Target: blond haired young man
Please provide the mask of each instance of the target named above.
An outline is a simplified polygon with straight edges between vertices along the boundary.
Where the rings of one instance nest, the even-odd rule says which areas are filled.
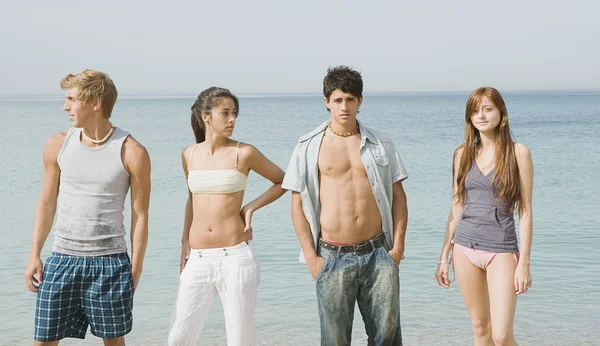
[[[146,149],[128,133],[110,123],[110,116],[118,95],[116,87],[108,75],[94,70],[86,70],[76,75],[69,74],[61,82],[61,88],[66,90],[66,100],[64,106],[74,127],[64,132],[53,135],[47,140],[43,153],[44,168],[41,195],[36,209],[30,256],[24,275],[27,287],[37,294],[35,320],[34,345],[41,346],[57,345],[65,337],[84,338],[89,324],[92,334],[103,339],[105,346],[125,345],[124,337],[132,328],[133,293],[139,281],[147,242],[148,214],[150,191],[150,160]],[[123,212],[125,199],[131,189],[131,260],[127,253]],[[40,254],[53,223],[56,213],[57,218],[54,230],[53,252],[43,265]]]

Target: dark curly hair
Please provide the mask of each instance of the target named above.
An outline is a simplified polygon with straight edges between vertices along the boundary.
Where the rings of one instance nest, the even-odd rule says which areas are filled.
[[[324,78],[323,83],[323,94],[328,101],[332,93],[336,90],[340,90],[345,93],[349,93],[357,97],[362,97],[363,85],[362,77],[360,73],[346,66],[337,66],[328,68],[327,74]]]

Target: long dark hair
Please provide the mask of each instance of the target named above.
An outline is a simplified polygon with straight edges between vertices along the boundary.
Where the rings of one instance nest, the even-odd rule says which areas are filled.
[[[498,201],[504,201],[506,208],[510,211],[515,209],[520,212],[523,206],[523,201],[520,188],[520,176],[515,153],[514,142],[509,126],[507,108],[501,95],[496,89],[489,87],[482,87],[475,90],[470,96],[466,104],[465,119],[465,138],[462,146],[463,152],[458,172],[452,172],[457,175],[457,193],[456,197],[461,203],[465,203],[466,193],[465,183],[467,174],[471,168],[481,146],[480,134],[473,124],[471,119],[476,110],[481,104],[484,97],[488,98],[500,112],[500,122],[496,128],[495,149],[495,168],[492,181],[493,188],[498,194]]]
[[[239,114],[239,99],[227,89],[218,87],[211,87],[203,91],[202,91],[194,103],[191,108],[191,125],[196,139],[196,143],[200,143],[204,141],[206,132],[204,123],[201,116],[203,114],[210,114],[213,108],[218,105],[222,98],[228,98],[233,99],[238,116]]]

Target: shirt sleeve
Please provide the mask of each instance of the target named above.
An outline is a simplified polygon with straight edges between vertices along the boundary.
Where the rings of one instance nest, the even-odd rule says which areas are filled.
[[[388,150],[388,157],[390,161],[390,166],[392,178],[392,183],[395,183],[399,181],[402,181],[408,178],[408,175],[401,158],[399,153],[394,143],[390,140]]]
[[[300,171],[301,167],[300,162],[300,143],[298,143],[294,149],[287,167],[282,185],[282,188],[296,192],[300,192],[301,183],[300,178],[301,176]]]

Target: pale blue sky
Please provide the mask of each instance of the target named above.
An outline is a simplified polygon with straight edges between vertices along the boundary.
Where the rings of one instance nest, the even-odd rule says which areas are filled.
[[[367,92],[398,91],[471,90],[482,85],[491,85],[503,90],[528,89],[600,89],[600,25],[597,18],[600,8],[599,1],[419,1],[407,0],[385,1],[185,1],[121,1],[83,2],[57,0],[53,1],[2,1],[0,15],[0,94],[60,93],[59,80],[68,73],[76,73],[86,68],[95,68],[110,74],[121,93],[176,93],[195,94],[212,85],[224,86],[237,93],[304,92],[321,92],[322,80],[328,66],[346,64],[362,72]]]

